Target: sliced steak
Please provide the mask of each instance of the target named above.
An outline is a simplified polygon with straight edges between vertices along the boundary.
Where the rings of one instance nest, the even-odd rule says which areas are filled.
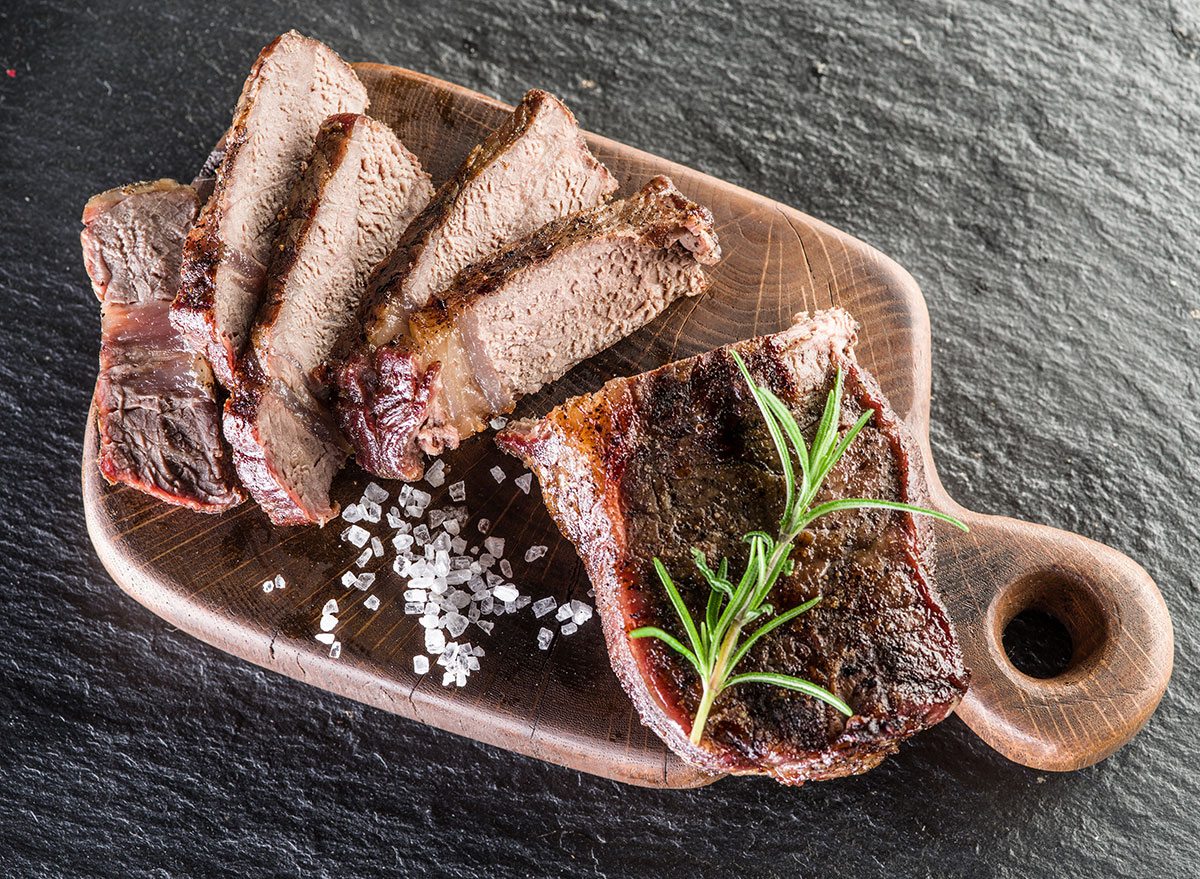
[[[714,772],[761,773],[791,784],[861,772],[875,766],[905,738],[945,718],[965,692],[968,678],[953,628],[933,588],[934,537],[931,519],[902,512],[859,510],[831,514],[816,521],[797,548],[794,571],[778,581],[770,601],[780,612],[820,595],[820,604],[761,639],[738,667],[738,672],[772,672],[800,676],[827,688],[853,707],[852,718],[801,693],[759,683],[738,684],[717,698],[698,747],[688,737],[701,695],[700,679],[689,664],[657,639],[630,639],[627,632],[644,625],[660,626],[686,642],[681,623],[653,569],[652,559],[662,559],[695,619],[702,619],[708,591],[689,554],[697,546],[712,562],[728,556],[731,572],[740,576],[747,560],[742,535],[753,530],[776,531],[784,502],[783,478],[766,426],[726,347],[631,378],[609,381],[599,392],[569,400],[542,419],[518,422],[499,434],[496,442],[536,470],[545,501],[561,530],[577,547],[595,589],[612,664],[645,723],[686,760]],[[841,430],[869,408],[876,414],[831,473],[815,503],[842,497],[874,497],[928,506],[929,500],[916,445],[870,375],[853,359],[854,322],[846,312],[837,309],[799,317],[788,331],[735,344],[758,383],[767,385],[786,402],[810,443],[839,365],[846,371]]]
[[[388,343],[405,331],[408,315],[442,291],[462,268],[554,219],[599,204],[615,191],[618,184],[605,167],[592,156],[569,109],[553,96],[537,89],[529,91],[507,120],[475,148],[454,177],[439,189],[435,197],[408,230],[392,258],[382,266],[372,284],[375,307],[365,329],[371,348]]]
[[[394,247],[401,233],[433,194],[428,175],[386,124],[360,115],[337,115],[322,124],[312,155],[282,214],[266,298],[252,333],[252,348],[240,364],[225,412],[224,431],[233,448],[241,481],[276,524],[323,523],[337,513],[328,496],[332,479],[347,457],[348,447],[336,429],[317,374],[339,338],[357,318],[369,273]]]
[[[366,356],[353,357],[340,368],[337,407],[340,423],[353,444],[361,467],[390,478],[417,479],[422,473],[421,450],[435,455],[482,429],[493,414],[511,411],[517,401],[652,320],[680,295],[699,295],[708,283],[700,264],[713,264],[721,255],[708,210],[686,199],[666,177],[656,177],[634,196],[562,218],[461,272],[439,299],[411,315],[410,334]]]
[[[217,172],[215,187],[185,245],[179,293],[171,317],[194,348],[208,358],[220,382],[229,385],[237,358],[247,344],[250,327],[262,299],[278,216],[312,147],[321,122],[332,114],[364,112],[368,102],[366,91],[352,70],[330,48],[290,30],[262,50],[244,86],[225,144],[225,153]]]
[[[194,190],[170,179],[110,190],[89,200],[84,210],[81,239],[86,267],[102,307],[100,369],[93,400],[98,418],[100,472],[112,483],[123,482],[165,501],[209,513],[221,512],[242,501],[229,452],[222,442],[212,374],[205,360],[186,346],[169,319],[169,309],[178,289],[180,256],[184,239],[200,208]]]

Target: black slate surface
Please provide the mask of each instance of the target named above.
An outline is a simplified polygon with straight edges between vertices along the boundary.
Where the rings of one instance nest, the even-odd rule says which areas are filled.
[[[1194,4],[1116,2],[697,4],[489,0],[474,4],[210,3],[3,4],[0,11],[0,421],[7,478],[0,482],[0,874],[7,876],[812,876],[1188,876],[1200,861],[1200,803],[1195,746],[1200,575],[1197,507],[1200,363],[1200,12]],[[513,102],[533,84],[561,94],[589,128],[782,200],[871,242],[909,268],[927,295],[934,331],[933,446],[949,491],[967,506],[1072,529],[1127,551],[1156,577],[1176,621],[1175,678],[1147,730],[1103,765],[1063,776],[1008,764],[952,717],[865,777],[788,789],[756,779],[730,779],[693,793],[626,788],[436,732],[256,669],[176,632],[117,591],[89,549],[79,498],[78,458],[96,361],[98,314],[78,255],[78,215],[89,194],[136,179],[190,175],[224,127],[247,68],[261,45],[291,26],[328,42],[349,59],[397,62]]]

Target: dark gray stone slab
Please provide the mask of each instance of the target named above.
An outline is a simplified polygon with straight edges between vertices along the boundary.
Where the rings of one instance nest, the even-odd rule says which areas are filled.
[[[0,874],[11,876],[790,876],[1186,876],[1200,863],[1197,762],[1187,731],[1197,728],[1200,535],[1196,526],[1200,379],[1200,13],[1193,4],[1106,2],[795,4],[544,3],[491,0],[474,4],[290,3],[209,3],[6,4],[0,11],[0,429],[8,476],[0,487]],[[968,506],[1071,529],[1127,551],[1156,577],[1176,621],[1175,679],[1148,729],[1104,764],[1065,776],[1009,765],[951,718],[867,776],[790,790],[762,780],[731,779],[699,792],[659,792],[621,787],[430,730],[258,670],[183,636],[122,596],[91,554],[79,502],[78,457],[96,360],[98,315],[78,254],[78,215],[89,194],[137,179],[192,174],[224,127],[247,68],[261,45],[290,26],[327,41],[349,59],[396,62],[513,101],[534,84],[562,94],[589,128],[780,199],[871,242],[906,266],[923,286],[934,324],[933,444],[949,491]]]

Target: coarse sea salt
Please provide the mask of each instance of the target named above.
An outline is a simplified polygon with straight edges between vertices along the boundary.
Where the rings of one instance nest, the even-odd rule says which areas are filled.
[[[477,524],[478,531],[482,534],[487,534],[491,526],[490,520],[482,517]]]
[[[493,589],[493,596],[495,600],[506,602],[506,603],[515,601],[519,596],[519,590],[513,584],[505,583]]]
[[[430,667],[429,657],[422,655],[417,655],[413,657],[413,664],[414,672],[419,675],[424,675],[429,671]]]
[[[490,469],[490,473],[497,483],[502,483],[506,477],[504,470],[500,466],[495,466]]]
[[[368,548],[363,551],[356,560],[355,565],[360,568],[365,567],[370,562],[373,557],[372,550]]]
[[[326,614],[320,618],[319,627],[324,632],[331,632],[337,625],[338,621],[336,617],[330,614]]]
[[[322,615],[336,614],[339,608],[336,599],[329,599],[324,606],[322,610]]]
[[[450,485],[448,491],[452,501],[461,503],[466,500],[466,492],[465,481],[459,481]]]
[[[384,550],[382,542],[379,537],[373,536],[370,543],[371,551],[375,557],[382,557],[384,553]]]
[[[555,609],[557,605],[556,599],[552,597],[546,597],[533,603],[531,608],[536,618],[540,618]]]
[[[490,536],[484,539],[484,546],[488,553],[495,558],[499,558],[503,556],[506,542],[504,538]]]
[[[271,580],[266,580],[262,585],[262,590],[264,593],[268,593],[272,592],[275,588],[275,583]]]
[[[527,495],[530,493],[532,481],[532,474],[528,473],[525,473],[514,480],[515,485],[524,493]]]
[[[570,619],[573,615],[573,610],[569,601],[562,605],[558,610],[555,617],[557,621],[562,622]]]
[[[341,516],[343,520],[349,523],[353,523],[359,521],[362,517],[362,512],[360,507],[356,504],[348,504],[342,511]]]
[[[500,569],[503,575],[510,578],[513,576],[513,569],[509,559],[502,559],[500,562]]]
[[[550,643],[553,637],[553,631],[547,628],[543,627],[538,631],[537,642],[539,649],[544,650],[548,649]]]
[[[378,597],[374,595],[369,595],[364,602],[364,607],[371,611],[377,610],[380,606],[380,601]]]
[[[443,461],[439,459],[433,462],[426,470],[424,475],[425,481],[433,487],[437,488],[443,485],[445,481],[445,465]]]
[[[572,602],[573,613],[572,616],[573,622],[577,625],[581,625],[593,616],[593,608],[576,600]]]
[[[496,430],[501,430],[507,425],[508,421],[507,417],[503,416],[496,416],[491,418],[489,422],[490,427]]]
[[[577,624],[573,622],[566,622],[561,626],[560,631],[564,636],[568,636],[574,634],[578,628]]]
[[[370,537],[370,533],[363,528],[357,525],[353,525],[344,531],[342,535],[343,539],[348,541],[358,548],[362,548],[368,541]]]
[[[338,659],[341,654],[342,646],[340,641],[334,641],[330,648],[329,655],[332,659]]]
[[[525,553],[524,559],[527,563],[531,563],[543,557],[548,552],[548,547],[544,545],[533,545]]]
[[[379,503],[385,500],[389,497],[389,493],[376,483],[372,481],[366,486],[363,497],[373,502]]]
[[[379,503],[372,501],[366,501],[360,505],[362,508],[362,519],[370,523],[378,523],[382,516],[382,508]]]
[[[333,643],[336,636],[331,632],[320,632],[315,635],[315,639],[324,644],[328,645]]]

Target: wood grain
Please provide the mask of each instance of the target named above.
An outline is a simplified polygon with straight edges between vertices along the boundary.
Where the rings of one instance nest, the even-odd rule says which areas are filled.
[[[918,286],[902,268],[864,243],[774,201],[608,139],[589,135],[589,143],[629,193],[657,172],[670,175],[687,195],[713,209],[725,255],[704,298],[677,303],[654,322],[521,403],[517,416],[540,414],[571,395],[596,389],[610,376],[632,374],[742,338],[783,329],[795,313],[840,304],[862,323],[858,356],[878,380],[921,444],[936,507],[965,518],[973,529],[967,536],[939,525],[939,582],[973,672],[972,686],[958,713],[985,741],[1013,760],[1044,769],[1069,770],[1101,760],[1131,738],[1154,711],[1170,676],[1173,648],[1171,621],[1153,580],[1131,560],[1110,548],[1065,532],[965,511],[946,495],[937,477],[928,442],[930,336],[927,312]],[[340,575],[352,567],[355,552],[339,540],[340,527],[278,529],[250,504],[221,517],[208,517],[162,504],[133,490],[109,485],[97,473],[94,421],[90,416],[82,465],[88,529],[101,559],[122,589],[169,622],[222,649],[273,670],[386,710],[502,747],[602,776],[648,786],[689,787],[712,781],[681,762],[641,725],[609,666],[596,620],[541,652],[534,643],[541,624],[528,611],[499,617],[491,637],[472,638],[488,652],[465,688],[443,688],[437,673],[417,677],[410,662],[423,643],[415,618],[403,615],[402,582],[382,563],[373,590],[383,605],[373,614],[361,605],[367,593],[342,587]],[[536,484],[528,497],[512,486],[519,465],[499,452],[485,434],[445,457],[451,481],[467,480],[472,534],[481,518],[508,541],[517,580],[532,597],[583,598],[589,586],[579,561],[542,507]],[[494,100],[420,74],[380,65],[355,65],[371,95],[371,114],[390,123],[439,185],[509,109]],[[999,641],[1007,621],[1028,606],[1048,610],[1065,622],[1076,647],[1069,669],[1057,678],[1037,681],[1015,670]],[[342,655],[336,661],[313,638],[322,606],[330,596],[339,600]],[[355,501],[369,479],[352,466],[335,483],[336,500]],[[545,559],[525,565],[522,549],[538,543],[551,548]],[[281,572],[289,586],[264,595],[261,583]],[[498,485],[487,472],[498,463],[509,477]],[[434,505],[448,503],[443,490],[435,491]]]

